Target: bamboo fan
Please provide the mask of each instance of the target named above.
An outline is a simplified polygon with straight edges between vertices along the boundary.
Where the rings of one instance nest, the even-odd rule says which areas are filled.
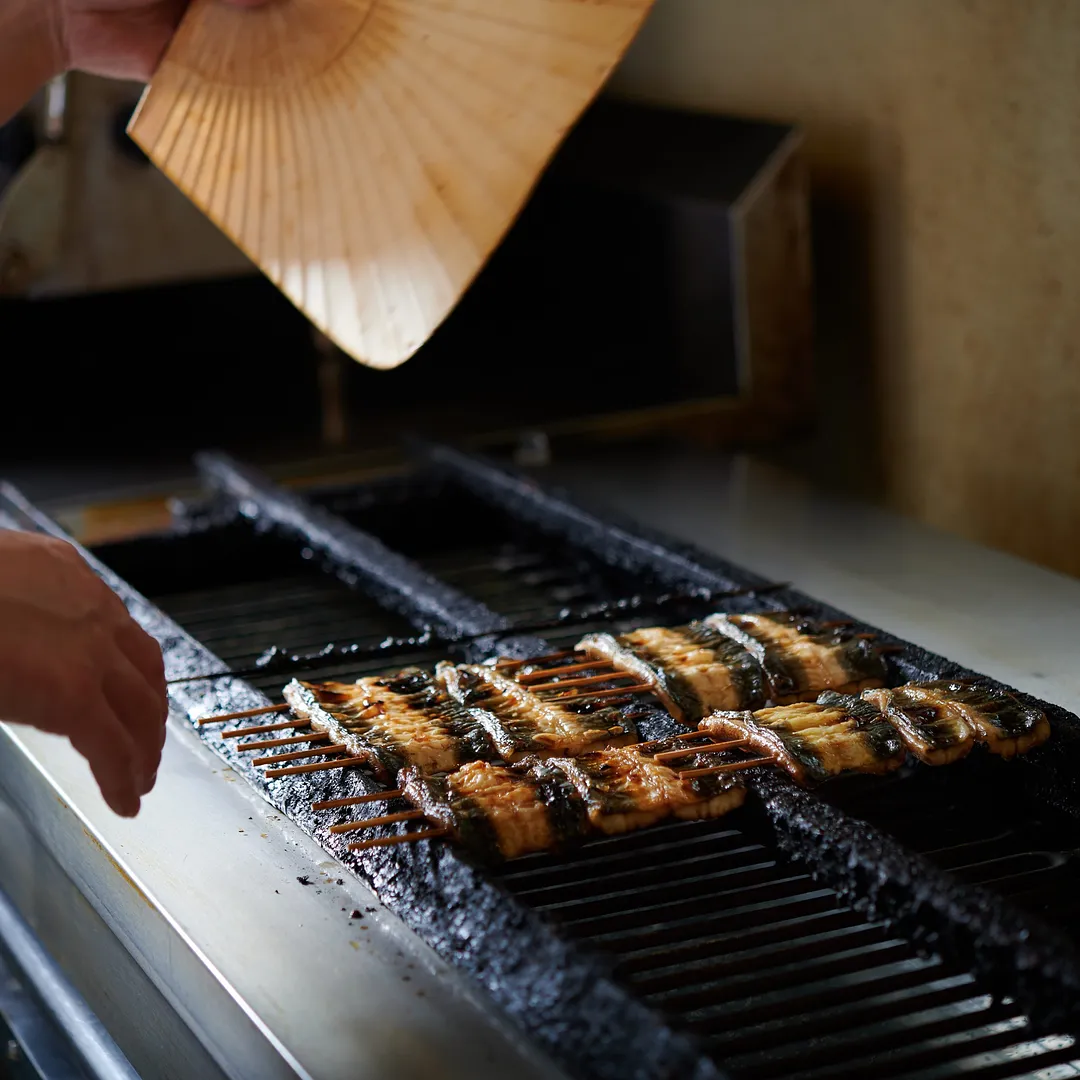
[[[632,39],[654,0],[278,0],[250,10],[209,0],[194,0],[132,122],[130,134],[158,166],[209,216],[324,333],[355,359],[374,368],[393,368],[409,358],[447,316],[513,222],[558,144],[597,92]]]

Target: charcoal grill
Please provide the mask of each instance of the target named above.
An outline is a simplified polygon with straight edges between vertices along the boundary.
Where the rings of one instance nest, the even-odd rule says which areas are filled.
[[[211,726],[200,730],[205,743],[342,864],[372,882],[382,901],[493,1006],[564,1072],[576,1076],[797,1078],[1070,1076],[1080,1074],[1080,1053],[1074,1048],[1080,980],[1075,948],[1078,721],[1049,705],[1055,740],[1025,761],[1008,764],[977,755],[958,765],[802,792],[774,773],[755,777],[755,805],[721,822],[672,825],[590,844],[572,857],[529,857],[497,871],[482,870],[442,842],[351,855],[327,827],[357,812],[312,814],[310,802],[376,789],[359,769],[301,775],[269,784]],[[296,496],[219,455],[199,460],[210,497],[179,509],[174,531],[98,548],[101,570],[164,645],[170,678],[216,675],[174,683],[174,704],[191,718],[272,703],[287,676],[257,664],[268,645],[309,657],[329,642],[358,646],[307,662],[313,677],[353,676],[453,656],[527,655],[563,645],[595,625],[644,625],[658,618],[684,617],[716,608],[799,608],[834,619],[844,614],[759,576],[621,520],[598,516],[505,469],[445,447],[419,445],[417,470],[399,479]],[[883,634],[904,650],[892,656],[896,679],[961,673],[960,666]],[[54,529],[48,520],[8,491],[2,508],[19,527]]]

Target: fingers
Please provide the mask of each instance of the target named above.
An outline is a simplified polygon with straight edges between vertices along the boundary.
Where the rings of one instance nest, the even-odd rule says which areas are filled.
[[[112,714],[123,726],[134,747],[131,780],[138,795],[146,795],[152,788],[155,780],[165,736],[164,717],[161,712],[159,696],[135,666],[123,655],[119,653],[112,668],[105,674],[102,684],[102,692]]]
[[[0,716],[68,737],[76,750],[86,758],[106,801],[118,815],[137,814],[141,797],[153,788],[164,742],[168,704],[164,662],[160,647],[132,618],[121,600],[95,573],[71,545],[54,542],[4,546],[0,536]]]
[[[168,698],[163,655],[159,643],[129,618],[117,633],[116,640],[128,668],[114,673],[115,683],[105,686],[105,692],[115,713],[125,725],[142,751],[145,773],[140,794],[145,795],[153,789],[166,736],[166,723],[168,715]]]
[[[129,617],[125,610],[125,616],[116,634],[116,642],[129,661],[135,666],[157,697],[156,713],[163,724],[167,716],[168,709],[167,688],[163,655],[159,643]]]
[[[118,610],[111,609],[105,623],[89,633],[82,657],[85,667],[82,677],[67,688],[79,704],[70,710],[76,724],[69,734],[74,748],[86,757],[105,800],[116,813],[133,817],[140,808],[140,797],[150,792],[154,786],[165,737],[168,706],[163,657],[158,643],[137,625],[121,603]]]
[[[141,807],[139,793],[133,779],[137,767],[138,752],[130,735],[103,700],[90,707],[79,718],[69,736],[73,747],[87,760],[103,797],[113,811],[122,817],[135,817]]]

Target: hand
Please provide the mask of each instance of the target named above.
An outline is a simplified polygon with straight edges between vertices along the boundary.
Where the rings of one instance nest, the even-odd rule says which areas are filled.
[[[119,815],[133,817],[139,810],[141,797],[153,789],[164,740],[168,704],[162,655],[158,644],[136,624],[117,595],[100,580],[72,545],[40,535],[0,529],[0,718],[66,736],[89,763],[105,801]]]
[[[57,21],[63,52],[61,65],[64,70],[78,70],[111,77],[148,81],[158,64],[187,6],[187,0],[54,0],[58,5]],[[260,6],[268,0],[224,0],[236,6],[247,7]]]

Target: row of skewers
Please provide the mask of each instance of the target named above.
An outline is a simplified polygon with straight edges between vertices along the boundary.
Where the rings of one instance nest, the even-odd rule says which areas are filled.
[[[662,820],[719,818],[742,804],[748,791],[737,774],[757,767],[781,767],[800,784],[814,785],[848,773],[883,774],[901,766],[909,754],[932,767],[952,763],[980,745],[1003,758],[1025,753],[1050,737],[1049,723],[1041,711],[979,682],[938,681],[887,688],[886,648],[844,623],[817,623],[789,613],[713,615],[685,626],[643,628],[623,635],[589,634],[572,650],[532,659],[469,665],[439,664],[433,673],[418,669],[346,683],[292,681],[285,689],[285,705],[202,719],[201,723],[227,722],[273,711],[293,713],[287,720],[223,731],[222,738],[238,738],[292,729],[305,733],[240,744],[241,751],[275,751],[255,760],[269,778],[362,765],[394,789],[312,804],[316,811],[400,798],[408,807],[381,816],[333,825],[331,832],[348,833],[422,820],[422,829],[350,843],[353,850],[440,837],[452,838],[485,859],[502,860],[646,827]],[[636,723],[651,696],[689,731],[641,743]]]

